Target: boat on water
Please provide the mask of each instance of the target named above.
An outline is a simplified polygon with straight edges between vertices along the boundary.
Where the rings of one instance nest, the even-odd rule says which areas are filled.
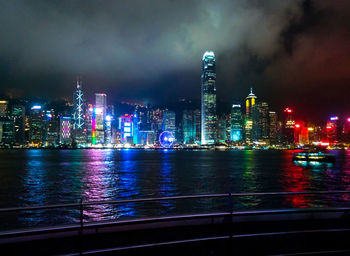
[[[294,153],[293,156],[293,161],[305,161],[312,162],[310,161],[321,162],[334,163],[335,161],[335,156],[331,154],[324,153],[319,151],[320,152],[302,152]]]

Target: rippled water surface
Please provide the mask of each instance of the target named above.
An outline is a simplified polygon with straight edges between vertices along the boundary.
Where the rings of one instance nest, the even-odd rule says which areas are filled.
[[[297,163],[291,160],[293,151],[218,151],[134,150],[88,150],[0,150],[0,207],[30,206],[63,203],[109,200],[215,193],[245,192],[337,190],[350,190],[350,151],[332,151],[337,160],[335,164]],[[84,221],[95,221],[122,218],[168,215],[181,213],[206,212],[228,209],[227,197],[222,199],[171,200],[148,203],[131,203],[89,206],[84,209]],[[347,204],[348,194],[314,196],[299,195],[274,197],[240,197],[233,200],[234,209],[258,209],[336,206]],[[1,227],[47,225],[77,222],[80,209],[68,208],[64,209],[4,213],[0,215]]]

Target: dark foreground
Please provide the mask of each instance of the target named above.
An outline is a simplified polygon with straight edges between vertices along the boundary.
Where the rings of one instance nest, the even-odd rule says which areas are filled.
[[[147,219],[114,222],[64,226],[56,228],[32,230],[17,232],[2,233],[0,237],[0,248],[2,252],[7,251],[14,255],[282,255],[327,255],[331,254],[350,255],[350,246],[348,239],[350,232],[350,208],[340,208],[336,209],[302,209],[271,211],[228,212]]]

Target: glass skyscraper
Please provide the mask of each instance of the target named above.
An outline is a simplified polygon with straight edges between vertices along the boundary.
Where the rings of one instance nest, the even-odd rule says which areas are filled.
[[[107,109],[107,98],[106,94],[102,93],[96,93],[95,96],[96,103],[95,106],[95,143],[98,144],[104,144],[105,142],[105,120]]]
[[[210,51],[206,51],[203,56],[202,61],[201,91],[201,144],[204,145],[214,144],[216,141],[216,76],[215,57],[214,52]]]
[[[242,141],[243,135],[243,122],[241,106],[240,104],[234,104],[232,105],[231,120],[231,141],[235,142],[239,142]]]
[[[86,143],[86,135],[84,115],[85,111],[84,106],[84,95],[82,89],[82,84],[79,78],[77,81],[77,87],[75,92],[74,93],[74,100],[73,123],[73,136],[78,146]]]
[[[246,98],[246,107],[245,124],[244,129],[245,127],[245,142],[249,144],[252,143],[253,139],[253,135],[252,131],[253,127],[253,110],[256,103],[257,98],[253,92],[252,88],[250,89],[250,93]]]

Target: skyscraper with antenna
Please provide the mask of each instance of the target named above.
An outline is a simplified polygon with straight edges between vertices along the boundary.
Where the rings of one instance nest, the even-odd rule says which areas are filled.
[[[214,52],[210,51],[206,51],[203,56],[202,61],[201,91],[201,145],[207,145],[214,144],[216,141],[216,86],[216,73],[215,56]]]
[[[86,143],[85,121],[84,116],[85,110],[85,106],[84,95],[82,89],[82,84],[81,77],[77,77],[76,89],[73,95],[73,108],[74,106],[73,113],[73,136],[75,143],[76,141],[77,146],[80,146]]]

